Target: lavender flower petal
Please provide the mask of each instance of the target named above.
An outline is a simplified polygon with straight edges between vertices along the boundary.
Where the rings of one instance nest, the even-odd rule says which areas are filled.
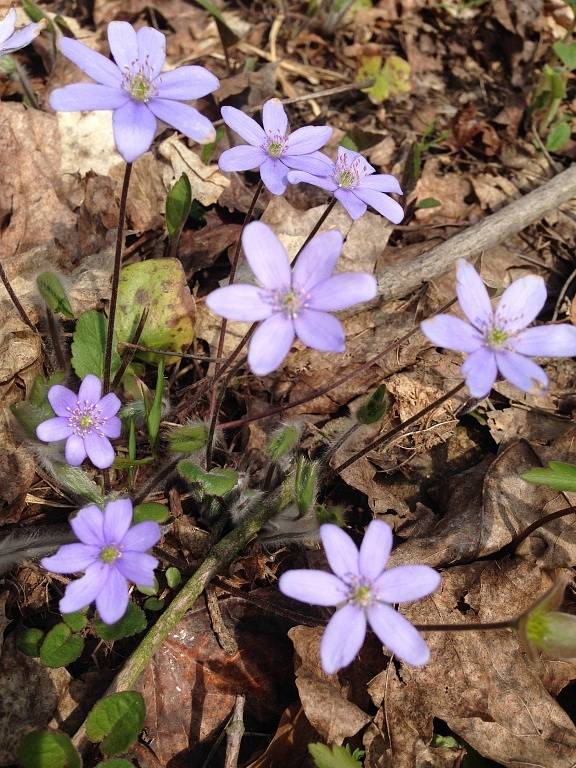
[[[139,61],[139,49],[137,35],[132,25],[124,21],[113,21],[108,24],[107,33],[110,49],[113,57],[116,63],[121,70],[131,70],[135,62]]]
[[[66,462],[71,466],[80,466],[87,457],[86,449],[83,438],[73,433],[66,441],[65,450],[65,454]]]
[[[71,38],[65,37],[60,37],[58,44],[59,49],[64,55],[84,72],[97,82],[108,86],[121,88],[122,84],[122,74],[119,68],[111,61],[98,52],[92,50],[85,45]]]
[[[44,442],[53,442],[65,439],[71,435],[73,430],[68,421],[68,419],[61,417],[57,417],[46,420],[37,426],[36,433],[37,437]]]
[[[431,594],[437,589],[441,582],[441,577],[439,573],[427,565],[408,565],[406,566],[398,566],[387,570],[376,579],[375,586],[379,599],[388,603],[397,603],[416,600]]]
[[[254,120],[241,111],[233,107],[225,106],[221,109],[222,117],[225,123],[250,144],[254,146],[260,146],[266,142],[266,134],[260,125]]]
[[[154,583],[154,571],[158,564],[158,560],[151,555],[141,552],[124,552],[120,558],[115,562],[115,566],[124,578],[139,586],[148,587],[152,587]]]
[[[288,170],[286,166],[278,159],[268,157],[260,167],[260,173],[262,181],[267,189],[273,194],[280,195],[284,193],[287,187],[287,176]]]
[[[85,448],[88,456],[92,463],[99,469],[106,469],[113,465],[115,455],[114,450],[108,438],[93,431],[86,434],[84,441]]]
[[[85,544],[103,547],[106,543],[103,530],[104,522],[104,516],[101,510],[93,504],[80,509],[76,515],[71,519],[70,524],[73,531],[77,538]]]
[[[219,81],[209,70],[200,66],[184,66],[162,73],[155,81],[159,97],[163,99],[191,100],[200,98],[218,89]]]
[[[15,8],[11,7],[0,22],[0,45],[6,41],[14,32],[17,17]]]
[[[310,309],[325,311],[336,311],[345,309],[359,303],[372,300],[377,296],[377,284],[374,277],[366,273],[340,273],[313,287],[310,300],[307,305]]]
[[[82,381],[79,389],[78,396],[78,401],[85,401],[91,403],[96,403],[100,400],[102,391],[102,382],[98,377],[92,374],[88,374]]]
[[[361,577],[358,561],[359,555],[358,550],[350,536],[337,526],[332,524],[325,524],[320,527],[320,535],[327,559],[331,569],[337,576],[346,581],[353,577]]]
[[[227,172],[234,172],[247,170],[258,167],[267,160],[267,154],[259,147],[254,147],[250,145],[239,145],[223,152],[220,157],[218,162],[220,170]]]
[[[96,605],[99,615],[104,622],[108,624],[112,624],[121,619],[125,613],[128,606],[129,599],[127,582],[118,569],[112,566],[109,570],[107,578],[103,586],[96,596]]]
[[[375,174],[376,169],[359,153],[339,145],[337,153],[338,160],[344,159],[348,166],[355,166],[358,170],[360,176],[365,176],[371,174]]]
[[[495,355],[498,368],[503,377],[519,389],[525,392],[537,392],[548,387],[548,379],[543,369],[530,359],[514,352],[506,351],[497,351]]]
[[[12,53],[23,48],[32,42],[38,35],[41,30],[40,24],[32,23],[15,32],[0,46],[2,54]]]
[[[256,330],[251,339],[248,354],[248,361],[250,369],[257,375],[266,375],[277,369],[289,352],[295,337],[292,320],[285,318],[282,314],[278,313],[265,320]]]
[[[359,552],[359,570],[363,577],[373,581],[382,574],[391,552],[393,540],[392,531],[388,524],[379,520],[372,520],[366,531]]]
[[[441,314],[422,322],[420,326],[425,336],[436,346],[451,350],[467,353],[475,352],[483,343],[483,337],[475,327],[454,316]]]
[[[469,355],[461,367],[461,371],[466,380],[467,387],[471,395],[476,398],[482,398],[488,395],[497,377],[497,372],[496,359],[492,350],[482,347]]]
[[[375,604],[368,609],[368,622],[382,643],[401,660],[415,666],[422,666],[429,660],[430,654],[427,644],[414,627],[400,614],[388,605],[380,604]]]
[[[313,310],[302,309],[294,319],[294,328],[299,339],[307,346],[319,351],[330,352],[345,352],[345,333],[341,322],[335,317],[330,314]]]
[[[130,100],[113,113],[113,127],[116,146],[126,162],[133,162],[149,149],[153,140],[156,129],[156,120],[147,105]]]
[[[110,567],[102,562],[92,564],[88,567],[83,577],[68,584],[66,588],[65,593],[59,604],[60,611],[63,613],[71,613],[87,607],[95,599],[107,582],[108,574]]]
[[[144,521],[133,526],[120,538],[123,549],[140,553],[144,552],[157,544],[161,537],[161,530],[158,524],[152,521]],[[130,515],[132,516],[131,504],[130,506]]]
[[[375,174],[364,177],[362,180],[362,187],[382,193],[393,193],[401,195],[403,194],[399,181],[393,175],[387,174]]]
[[[55,90],[51,93],[49,101],[51,108],[57,111],[80,111],[103,110],[113,110],[119,108],[129,100],[129,95],[119,88],[98,84],[86,83],[70,84]]]
[[[215,313],[228,319],[244,322],[253,322],[267,319],[272,313],[272,305],[262,300],[261,296],[263,292],[260,288],[250,285],[237,284],[217,289],[206,297],[206,306]]]
[[[367,210],[367,204],[358,197],[354,192],[339,188],[334,193],[334,197],[341,202],[341,203],[353,220],[356,220],[365,214]]]
[[[331,618],[322,637],[320,651],[322,666],[325,673],[332,674],[351,663],[358,653],[364,642],[366,631],[366,618],[364,612],[356,606],[349,604],[338,610]]]
[[[211,122],[196,109],[188,105],[172,100],[154,97],[147,105],[150,111],[159,119],[173,127],[187,137],[201,144],[209,143],[215,140],[215,130]]]
[[[58,416],[65,417],[69,417],[69,412],[75,408],[77,403],[77,398],[76,394],[66,387],[61,385],[53,385],[48,391],[48,399],[54,411]]]
[[[317,151],[327,143],[332,135],[333,129],[328,126],[306,126],[295,131],[289,136],[287,144],[287,154],[291,156],[298,155],[302,155]]]
[[[245,228],[242,238],[242,242],[246,258],[252,271],[261,285],[271,290],[278,290],[290,288],[291,283],[291,274],[288,256],[285,248],[270,228],[261,222],[253,222]]]
[[[121,406],[121,400],[113,393],[109,393],[99,400],[98,405],[99,410],[102,416],[107,419],[116,415]]]
[[[302,251],[293,269],[293,284],[304,293],[310,293],[314,287],[319,285],[331,277],[342,250],[343,240],[342,234],[335,229],[315,236]]]
[[[285,572],[279,579],[279,588],[283,594],[294,599],[314,605],[327,606],[335,606],[342,602],[346,599],[348,591],[345,584],[338,578],[332,574],[320,570],[302,569],[296,569]]]
[[[113,416],[110,417],[102,424],[101,429],[103,433],[106,437],[111,439],[115,439],[119,438],[121,434],[122,424],[120,418]]]
[[[576,326],[565,324],[550,325],[528,328],[517,334],[513,341],[514,351],[524,355],[550,357],[576,357]]]
[[[332,178],[321,176],[317,176],[305,171],[289,171],[287,176],[288,180],[291,184],[302,183],[308,183],[326,190],[330,192],[335,192],[339,188]]]
[[[263,107],[262,114],[262,118],[264,129],[269,135],[277,135],[283,138],[288,132],[288,121],[286,113],[280,99],[273,98],[266,101]]]
[[[41,559],[41,563],[42,567],[55,573],[66,574],[76,573],[85,570],[99,559],[100,547],[81,543],[75,543],[61,546],[55,555]]]
[[[498,303],[495,314],[496,322],[498,326],[511,333],[521,330],[531,323],[541,311],[546,301],[547,292],[544,281],[541,277],[534,275],[528,275],[513,282],[503,293]]]
[[[140,62],[145,62],[149,70],[150,79],[156,78],[160,73],[164,64],[166,56],[166,38],[164,34],[158,30],[151,27],[146,26],[139,29],[136,34],[138,47],[138,58]],[[184,99],[197,97],[181,97]]]
[[[477,328],[482,331],[489,327],[492,321],[493,314],[489,296],[487,290],[476,269],[470,264],[461,258],[458,262],[456,290],[460,307],[470,322]]]
[[[123,498],[114,501],[108,502],[105,507],[104,513],[103,532],[104,541],[109,545],[117,545],[124,544],[124,538],[129,531],[133,516],[133,508],[132,503],[128,498]]]
[[[370,206],[394,224],[400,224],[404,217],[404,211],[401,205],[385,194],[365,187],[362,183],[354,191],[357,197]]]
[[[328,176],[333,171],[333,164],[331,160],[321,152],[313,152],[305,155],[293,155],[295,156],[286,155],[282,156],[281,160],[287,167],[296,171],[301,171],[321,177]]]

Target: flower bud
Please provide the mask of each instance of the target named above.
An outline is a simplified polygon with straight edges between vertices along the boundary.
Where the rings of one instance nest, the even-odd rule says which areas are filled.
[[[295,479],[295,499],[300,515],[304,515],[311,509],[315,502],[316,498],[318,467],[317,463],[309,461],[303,457],[299,457],[296,468]]]
[[[301,431],[300,426],[295,424],[287,424],[282,426],[272,434],[266,450],[269,459],[274,462],[278,462],[294,450],[299,440]]]
[[[576,658],[576,616],[555,610],[561,605],[567,581],[560,579],[520,620],[518,629],[520,637],[526,646],[530,655],[535,657],[537,652],[543,652],[546,656],[560,658]]]

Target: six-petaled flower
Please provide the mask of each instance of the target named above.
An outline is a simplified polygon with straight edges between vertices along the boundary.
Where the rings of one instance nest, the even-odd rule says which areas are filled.
[[[225,106],[221,111],[225,123],[243,138],[249,144],[237,146],[223,152],[219,160],[219,168],[226,172],[238,171],[259,168],[262,181],[268,190],[274,194],[279,195],[284,193],[288,184],[287,177],[289,169],[298,169],[314,174],[330,173],[330,162],[328,158],[317,151],[327,143],[332,133],[332,128],[325,126],[307,126],[290,133],[286,113],[279,99],[270,99],[264,104],[262,113],[263,127],[243,112],[233,107]]]
[[[461,369],[471,395],[480,399],[489,393],[499,373],[517,388],[525,392],[540,391],[547,387],[548,379],[542,368],[529,358],[534,357],[576,357],[576,327],[568,324],[546,325],[528,328],[545,304],[547,293],[544,281],[541,277],[532,275],[518,279],[505,290],[494,311],[486,288],[475,268],[463,259],[457,265],[457,295],[460,306],[469,322],[443,313],[421,323],[423,334],[437,346],[465,353],[467,357]]]
[[[192,107],[181,102],[200,98],[216,90],[219,84],[217,78],[205,68],[198,66],[186,66],[163,72],[166,40],[162,33],[150,27],[142,27],[137,31],[127,22],[113,21],[108,26],[108,39],[114,62],[73,39],[61,36],[58,44],[62,53],[96,82],[67,85],[52,92],[50,99],[50,106],[57,111],[113,110],[113,125],[116,147],[127,162],[133,162],[150,148],[156,129],[156,118],[173,127],[189,138],[201,143],[209,143],[215,139],[215,131],[209,120]]]
[[[402,221],[404,214],[402,207],[390,197],[389,193],[403,194],[398,180],[394,176],[387,174],[377,174],[375,168],[371,165],[358,153],[339,146],[336,162],[329,161],[328,172],[319,173],[305,169],[290,171],[287,178],[290,183],[305,182],[329,191],[344,207],[354,220],[360,218],[370,206],[390,221],[397,224]]]
[[[71,521],[71,526],[80,543],[63,545],[55,555],[42,559],[41,564],[46,570],[61,574],[86,573],[83,577],[72,582],[67,586],[59,607],[62,613],[71,613],[85,608],[95,601],[101,619],[107,624],[116,623],[124,614],[128,604],[128,583],[131,582],[139,586],[151,587],[154,583],[154,570],[158,564],[158,560],[146,552],[160,540],[161,532],[157,523],[150,521],[142,522],[132,526],[133,514],[132,502],[128,498],[107,502],[103,513],[95,504],[82,508]]]
[[[66,440],[65,451],[66,461],[73,466],[79,466],[88,456],[94,465],[101,469],[109,468],[114,460],[114,450],[109,439],[119,438],[121,431],[121,421],[116,415],[121,405],[119,398],[112,392],[102,397],[102,383],[98,377],[88,374],[83,380],[77,395],[69,389],[61,385],[53,385],[48,392],[48,399],[57,416],[41,423],[36,430],[37,437],[44,442],[54,442]]]
[[[386,523],[375,520],[369,524],[359,551],[350,537],[338,526],[327,524],[321,526],[320,534],[327,560],[334,574],[318,570],[301,569],[288,571],[280,576],[279,587],[282,593],[297,600],[321,606],[337,606],[337,610],[330,620],[321,641],[320,654],[323,669],[328,675],[351,663],[360,650],[369,624],[382,643],[401,660],[416,666],[424,665],[430,659],[428,646],[415,628],[393,608],[393,604],[416,600],[431,594],[438,588],[442,577],[427,565],[398,566],[385,570],[392,546],[392,531]]]
[[[276,369],[287,355],[296,336],[306,345],[317,350],[331,352],[343,352],[345,348],[345,336],[342,324],[329,313],[347,308],[355,304],[373,299],[377,293],[376,281],[371,274],[346,272],[332,275],[342,249],[343,237],[337,230],[316,235],[304,249],[292,271],[286,250],[274,233],[262,222],[253,222],[246,227],[242,241],[247,260],[258,281],[258,286],[237,284],[217,289],[207,297],[206,304],[213,312],[230,320],[249,322],[262,321],[251,338],[248,360],[251,369],[255,374],[266,375]]]
[[[28,24],[15,32],[16,16],[16,10],[12,7],[0,23],[0,56],[13,53],[23,48],[33,41],[38,35],[42,28],[42,24],[36,23]]]

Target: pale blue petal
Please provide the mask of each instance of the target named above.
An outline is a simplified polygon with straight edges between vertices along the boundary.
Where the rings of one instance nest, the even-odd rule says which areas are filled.
[[[265,102],[262,112],[263,125],[266,133],[272,136],[284,137],[288,131],[288,121],[286,113],[280,100],[276,98],[272,98]]]
[[[360,173],[363,176],[374,174],[376,169],[359,153],[339,145],[337,152],[337,157],[339,162],[349,166],[353,165]]]
[[[32,42],[39,34],[41,30],[40,24],[32,23],[20,29],[7,39],[4,43],[0,44],[0,49],[3,54],[15,52],[23,48]]]
[[[157,544],[161,537],[161,531],[160,527],[156,522],[150,521],[145,521],[135,525],[130,528],[119,542],[124,550],[129,551],[134,551],[140,553],[145,552],[149,549]]]
[[[344,601],[347,597],[349,590],[341,580],[332,574],[323,571],[307,569],[296,569],[285,572],[279,579],[279,589],[285,595],[299,601],[322,606],[334,606]]]
[[[361,186],[368,189],[383,193],[393,193],[401,195],[403,194],[399,181],[393,175],[385,174],[372,174],[362,179]]]
[[[133,509],[132,502],[126,498],[108,502],[105,507],[104,514],[103,533],[106,544],[119,546],[123,542],[124,538],[129,530],[133,519]]]
[[[488,292],[480,276],[472,264],[460,259],[457,266],[457,274],[456,291],[461,309],[472,324],[481,331],[485,330],[492,324],[493,313]]]
[[[83,83],[69,85],[55,90],[50,95],[49,104],[54,111],[79,111],[114,110],[124,105],[130,98],[126,91],[118,87],[112,87],[99,84]]]
[[[546,301],[547,293],[544,280],[540,276],[531,275],[514,281],[503,293],[498,303],[495,314],[495,325],[509,332],[516,332],[526,327],[538,316]]]
[[[332,171],[322,176],[317,176],[305,171],[297,170],[292,170],[288,172],[287,178],[290,184],[303,183],[307,183],[316,186],[333,193],[338,189],[338,185],[333,180],[330,175],[333,171],[333,164],[332,166]]]
[[[140,64],[147,67],[150,79],[156,78],[160,73],[164,65],[166,54],[166,36],[161,32],[151,27],[141,27],[136,33],[138,48],[138,57]]]
[[[341,203],[353,220],[357,220],[367,212],[367,204],[364,202],[351,191],[338,188],[334,193],[334,197]]]
[[[102,398],[101,398],[98,404],[98,408],[101,415],[105,418],[110,418],[116,415],[121,406],[121,400],[113,393],[109,393]]]
[[[525,329],[512,339],[514,350],[520,354],[541,357],[576,357],[576,326],[565,324],[547,325]]]
[[[129,599],[127,582],[124,576],[120,573],[118,569],[113,566],[109,568],[106,580],[96,597],[96,606],[100,617],[104,623],[112,624],[120,620],[125,613],[128,606]]]
[[[106,436],[99,434],[94,431],[90,431],[84,438],[84,445],[88,456],[91,462],[99,469],[106,469],[113,465],[115,454],[114,449]]]
[[[258,167],[268,159],[267,154],[259,147],[255,147],[251,145],[240,145],[224,151],[219,158],[219,167],[222,172],[235,172],[248,170]]]
[[[78,573],[85,570],[100,558],[100,547],[81,543],[75,543],[66,545],[60,547],[55,555],[41,559],[41,563],[42,567],[55,573],[66,574]]]
[[[263,322],[256,330],[250,342],[248,357],[249,366],[254,374],[264,376],[278,368],[289,352],[295,337],[292,321],[280,314],[275,314]]]
[[[140,552],[124,552],[119,559],[115,561],[115,565],[119,572],[129,581],[139,586],[150,587],[154,586],[154,571],[157,566],[159,561],[151,555]]]
[[[288,186],[287,177],[288,169],[280,160],[268,157],[260,166],[260,174],[263,184],[272,194],[279,195],[283,194]]]
[[[263,320],[271,316],[272,312],[271,303],[262,300],[263,289],[249,285],[236,284],[217,289],[207,296],[205,302],[207,307],[216,314],[231,320],[243,322],[253,322]]]
[[[348,272],[338,274],[317,285],[312,289],[310,299],[307,304],[310,309],[326,311],[336,311],[346,309],[360,303],[372,300],[377,296],[377,283],[374,277],[366,273],[352,273]]]
[[[47,420],[38,425],[36,432],[38,439],[44,442],[56,442],[67,438],[71,435],[73,431],[67,418],[60,417],[56,417]]]
[[[158,96],[163,99],[191,100],[200,98],[218,89],[219,81],[209,70],[200,66],[182,66],[170,71],[164,72],[155,80],[154,84],[158,90]]]
[[[548,379],[543,369],[530,359],[514,352],[506,351],[499,351],[495,353],[497,366],[502,376],[519,389],[525,392],[541,393],[548,385]]]
[[[496,359],[493,351],[485,347],[481,347],[467,357],[462,366],[461,371],[466,381],[467,387],[472,397],[478,398],[482,398],[488,395],[497,377],[497,372]]]
[[[271,229],[265,224],[261,222],[252,222],[246,227],[242,236],[242,243],[245,255],[252,271],[260,284],[270,290],[287,290],[291,284],[291,273],[288,255],[284,246]]]
[[[401,205],[386,194],[364,186],[362,181],[359,186],[354,189],[354,194],[394,224],[400,224],[404,217],[404,211]]]
[[[14,31],[17,17],[15,8],[11,7],[0,22],[0,46],[11,36]]]
[[[368,609],[368,622],[380,640],[398,659],[414,666],[422,666],[428,662],[430,654],[427,644],[410,622],[391,607],[383,604],[375,604]]]
[[[330,278],[341,254],[343,243],[343,236],[338,230],[333,230],[316,235],[303,249],[293,269],[293,284],[304,293],[308,293],[316,286]]]
[[[88,567],[85,574],[82,578],[76,580],[67,585],[64,596],[60,601],[59,606],[61,613],[72,613],[83,609],[90,605],[104,587],[108,578],[110,566],[102,562],[98,562]]]
[[[150,149],[156,130],[156,120],[154,116],[145,104],[129,100],[126,104],[113,113],[113,128],[116,147],[126,162],[133,162]]]
[[[138,41],[136,33],[132,25],[124,21],[113,21],[108,24],[107,32],[109,45],[113,58],[120,69],[124,71],[130,71],[137,68],[139,61],[139,56]]]
[[[308,154],[317,151],[327,143],[332,135],[333,129],[328,126],[307,126],[294,131],[288,138],[286,153],[291,156]]]
[[[215,130],[211,122],[195,108],[173,100],[154,97],[148,103],[149,109],[156,117],[177,130],[187,137],[201,144],[212,143],[216,137]]]
[[[341,322],[335,317],[327,313],[314,310],[300,310],[294,320],[294,328],[299,339],[307,346],[322,352],[345,352],[345,332]]]
[[[391,527],[383,521],[377,520],[372,520],[366,530],[359,552],[359,571],[365,579],[372,580],[376,579],[382,573],[388,560],[392,548],[393,538]]]
[[[327,156],[320,152],[315,152],[305,155],[297,155],[291,156],[286,154],[281,157],[281,161],[289,168],[295,171],[301,171],[306,172],[315,176],[329,176],[333,171],[333,162]]]
[[[322,667],[325,673],[332,674],[351,663],[359,652],[364,642],[366,631],[366,618],[364,612],[355,605],[346,605],[335,613],[328,624],[322,638],[320,646],[320,652]]]
[[[76,515],[71,519],[70,524],[73,531],[77,538],[84,544],[96,546],[100,548],[106,545],[103,529],[104,521],[104,516],[101,510],[93,504],[80,509]]]
[[[325,524],[320,527],[320,536],[325,552],[326,557],[333,572],[344,581],[348,581],[353,577],[360,577],[359,562],[359,553],[357,548],[350,536],[338,526],[331,524]]]
[[[55,413],[59,416],[64,417],[68,417],[71,411],[76,407],[77,401],[77,395],[68,388],[57,384],[49,388],[48,395],[48,399]]]
[[[121,419],[115,416],[112,416],[102,423],[101,428],[102,431],[105,436],[110,439],[115,439],[119,438],[121,434],[122,424]]]
[[[475,327],[454,316],[442,314],[426,320],[421,323],[420,327],[425,336],[436,346],[451,350],[467,353],[472,353],[481,347],[483,343],[483,336]]]
[[[83,44],[71,38],[61,36],[58,41],[58,47],[63,54],[65,56],[89,76],[97,82],[110,87],[121,87],[122,83],[122,74],[118,66],[98,52],[94,51]]]
[[[85,402],[95,404],[100,402],[102,390],[102,382],[98,377],[92,374],[87,374],[81,383],[78,394],[78,400],[81,402]]]
[[[227,125],[251,145],[260,147],[265,144],[267,138],[265,133],[261,126],[254,120],[240,110],[229,106],[224,106],[221,110],[222,118]]]
[[[73,433],[66,441],[65,450],[65,457],[68,464],[75,467],[79,466],[83,463],[87,456],[86,448],[84,443],[84,439],[80,436]]]
[[[375,580],[374,585],[380,600],[389,603],[398,603],[420,599],[433,593],[439,586],[441,582],[441,577],[439,573],[427,565],[407,565],[405,566],[398,566],[385,571]]]

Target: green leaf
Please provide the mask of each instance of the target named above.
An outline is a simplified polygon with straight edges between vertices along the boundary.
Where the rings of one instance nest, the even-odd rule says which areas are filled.
[[[344,747],[333,745],[331,748],[321,743],[312,743],[308,745],[308,749],[313,759],[316,768],[361,768],[362,763],[358,760]]]
[[[40,7],[30,0],[23,0],[22,7],[24,11],[33,22],[40,22],[45,19],[46,25],[46,29],[51,32],[55,32],[53,24],[49,17]]]
[[[66,625],[74,632],[79,632],[83,630],[86,626],[88,621],[85,612],[79,611],[74,612],[66,614],[62,614],[62,618]]]
[[[553,125],[546,139],[546,149],[550,152],[556,152],[561,150],[569,143],[571,136],[571,126],[568,122],[560,121]]]
[[[162,403],[165,384],[164,374],[165,366],[165,361],[163,356],[159,361],[157,371],[156,384],[153,401],[147,416],[147,423],[148,437],[151,448],[155,447],[158,438],[159,430],[162,414]]]
[[[136,740],[143,727],[145,715],[145,706],[143,697],[140,693],[133,691],[125,691],[112,694],[98,701],[89,714],[86,720],[86,733],[91,742],[100,742],[100,750],[107,756],[113,756],[126,751],[131,744]]]
[[[190,182],[186,173],[182,173],[181,177],[172,187],[169,191],[166,201],[166,226],[170,239],[178,237],[187,220],[192,204],[192,192]]]
[[[177,470],[182,477],[190,483],[198,483],[206,495],[221,497],[226,495],[234,488],[238,481],[238,474],[232,468],[216,468],[208,472],[204,470],[199,466],[188,460],[181,460],[177,466]]]
[[[69,319],[74,319],[74,314],[65,289],[58,275],[52,272],[43,272],[37,277],[36,281],[38,289],[48,308],[54,313]]]
[[[81,654],[84,647],[84,641],[81,637],[74,635],[69,627],[63,623],[59,623],[52,628],[45,637],[40,649],[40,658],[45,665],[51,668],[65,667],[78,659]]]
[[[295,475],[295,500],[301,515],[305,515],[314,504],[316,499],[318,468],[317,463],[308,460],[302,456],[298,458]]]
[[[94,630],[98,637],[108,642],[111,642],[135,635],[145,630],[147,625],[146,617],[143,611],[134,603],[130,602],[126,612],[120,620],[113,624],[106,624],[98,618],[94,622]]]
[[[353,138],[347,134],[340,140],[340,145],[347,149],[357,152],[359,148]]]
[[[162,258],[143,261],[128,265],[122,269],[119,286],[116,331],[119,341],[130,342],[140,319],[143,306],[149,306],[149,313],[140,340],[140,344],[149,348],[184,353],[194,339],[194,330],[195,304],[188,287],[185,273],[180,261],[173,258]],[[158,362],[159,356],[146,352],[137,352],[137,357],[150,362]],[[163,357],[167,365],[179,361],[176,357]]]
[[[133,763],[125,759],[121,758],[111,758],[111,759],[103,761],[97,764],[95,768],[134,768]]]
[[[47,398],[47,394],[50,387],[63,381],[65,377],[64,372],[59,371],[46,378],[40,375],[35,377],[27,400],[10,405],[11,411],[28,436],[33,439],[36,439],[36,429],[39,424],[48,419],[52,418],[55,414]]]
[[[72,347],[72,365],[77,376],[81,379],[90,373],[102,378],[107,330],[107,321],[103,314],[94,310],[89,310],[79,317],[73,337]],[[114,345],[112,357],[112,376],[120,366],[120,358]],[[136,308],[137,312],[141,313],[141,306]],[[127,337],[124,341],[131,341]]]
[[[159,611],[163,609],[165,604],[164,599],[159,599],[155,597],[149,597],[144,604],[144,609],[152,611]]]
[[[372,56],[363,58],[361,67],[356,80],[361,81],[369,79],[374,80],[373,84],[365,90],[372,102],[379,105],[386,100],[399,94],[409,92],[411,88],[410,78],[411,72],[410,64],[399,56],[392,55],[382,64],[382,56]]]
[[[23,768],[81,768],[82,764],[80,756],[67,735],[57,731],[46,730],[42,731],[34,731],[26,735],[18,748],[17,757],[18,761]]]
[[[151,502],[147,502],[138,505],[134,508],[133,515],[133,520],[134,524],[146,521],[153,521],[159,523],[164,523],[170,518],[170,512],[169,508],[162,504]]]
[[[22,630],[18,633],[16,643],[19,650],[26,655],[32,657],[37,657],[40,653],[40,646],[43,640],[45,634],[42,630],[35,628],[27,628]]]
[[[169,432],[167,436],[169,444],[170,451],[174,453],[194,453],[204,448],[207,442],[208,432],[208,427],[202,423],[197,424],[193,424],[175,428]]]
[[[548,486],[558,491],[576,492],[576,465],[569,464],[564,462],[550,461],[548,467],[544,468],[534,468],[522,474],[522,479],[531,483]]]
[[[361,424],[371,424],[380,420],[384,415],[388,409],[390,404],[390,399],[386,387],[382,384],[374,392],[365,404],[360,407],[356,413],[356,419]]]
[[[566,43],[562,41],[558,41],[552,46],[555,53],[565,66],[571,71],[576,69],[576,43]]]
[[[427,209],[441,206],[443,204],[435,198],[429,197],[431,198],[425,198],[418,201],[416,205],[416,209]]]
[[[46,467],[52,476],[60,486],[74,495],[80,498],[100,505],[103,501],[103,495],[102,490],[90,476],[78,467],[73,467],[67,464],[59,462],[54,462]]]
[[[158,593],[159,589],[159,585],[158,581],[155,576],[152,586],[148,586],[138,585],[136,587],[139,592],[145,595],[154,596]]]
[[[222,139],[225,133],[224,128],[221,126],[216,129],[216,135],[214,141],[207,144],[202,145],[200,154],[203,164],[209,164],[213,157],[218,145]]]
[[[266,448],[266,453],[271,461],[277,462],[284,457],[292,452],[297,447],[301,432],[301,427],[294,425],[285,425],[276,430],[271,437]]]
[[[165,575],[166,581],[169,587],[173,589],[180,585],[182,578],[181,574],[178,568],[174,567],[170,567],[166,570]]]
[[[239,38],[228,25],[218,7],[208,0],[194,0],[195,3],[212,15],[215,20],[223,47],[228,48],[235,44]]]

